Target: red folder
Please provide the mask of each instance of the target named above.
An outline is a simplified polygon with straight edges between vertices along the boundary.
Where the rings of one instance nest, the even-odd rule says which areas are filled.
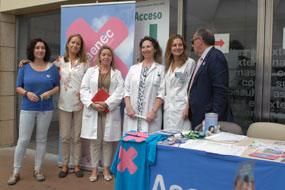
[[[95,103],[96,102],[103,102],[109,97],[111,96],[102,88],[100,88],[96,94],[95,94],[91,100],[91,101]],[[109,109],[107,108],[103,111],[106,113],[110,112],[109,111]]]

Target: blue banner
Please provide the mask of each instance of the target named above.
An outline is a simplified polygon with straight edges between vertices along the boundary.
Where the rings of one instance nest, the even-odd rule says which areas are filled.
[[[150,189],[155,190],[229,190],[234,189],[234,185],[239,163],[255,159],[232,156],[219,155],[195,150],[164,146],[157,146],[157,156],[155,165],[150,166]],[[284,189],[285,185],[285,164],[276,162],[260,160],[256,160],[254,170],[254,185],[256,190],[277,190]]]

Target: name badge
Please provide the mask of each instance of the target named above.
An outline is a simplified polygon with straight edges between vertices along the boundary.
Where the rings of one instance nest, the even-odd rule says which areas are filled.
[[[181,72],[175,72],[175,77],[178,78],[183,78],[183,73]]]
[[[160,80],[160,73],[158,73],[154,80],[153,85],[155,86],[159,86]]]

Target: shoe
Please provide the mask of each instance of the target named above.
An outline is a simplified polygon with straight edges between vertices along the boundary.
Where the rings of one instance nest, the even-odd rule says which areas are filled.
[[[38,171],[34,171],[34,176],[36,179],[36,180],[40,182],[45,180],[45,177],[41,171],[37,170]]]
[[[104,174],[103,172],[104,180],[109,181],[113,180],[112,179],[112,175],[109,176],[105,175]]]
[[[66,171],[61,170],[58,174],[59,179],[60,178],[63,178],[67,176],[68,172],[68,168]]]
[[[79,170],[75,172],[76,177],[81,178],[84,176],[83,172],[80,170]]]
[[[97,176],[90,176],[89,179],[90,182],[94,182],[98,180],[98,173]]]
[[[8,181],[8,185],[13,185],[17,183],[20,179],[20,177],[19,173],[14,173],[9,177]]]

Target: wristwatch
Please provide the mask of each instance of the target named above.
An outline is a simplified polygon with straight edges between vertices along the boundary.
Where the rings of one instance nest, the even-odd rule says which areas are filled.
[[[28,91],[25,91],[24,96],[28,97],[27,96]]]

